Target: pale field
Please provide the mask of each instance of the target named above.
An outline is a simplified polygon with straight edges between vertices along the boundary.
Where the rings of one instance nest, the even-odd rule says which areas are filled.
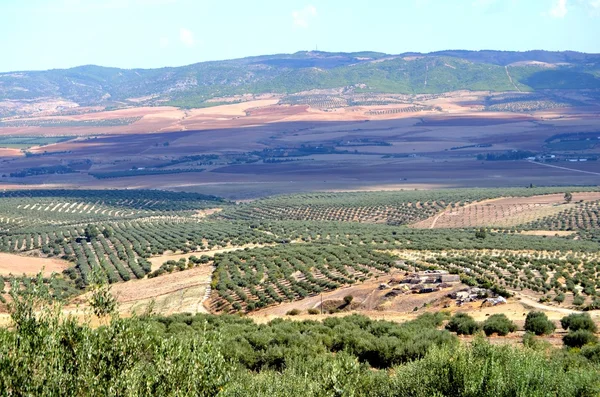
[[[600,192],[590,192],[588,193],[574,193],[572,204],[567,204],[564,200],[564,194],[555,194],[518,198],[504,198],[487,200],[470,204],[457,208],[449,208],[443,212],[411,226],[421,228],[451,228],[474,227],[512,227],[540,219],[547,216],[555,215],[566,209],[575,207],[574,203],[580,201],[594,201],[600,199]]]
[[[526,231],[522,231],[519,233],[524,235],[545,236],[549,237],[556,236],[562,236],[560,237],[570,236],[576,234],[576,232],[574,231],[562,231],[540,230],[528,230]]]
[[[246,116],[246,113],[249,109],[262,107],[275,105],[280,101],[277,99],[264,99],[260,100],[257,100],[217,106],[205,108],[188,110],[190,120],[195,116],[208,116],[214,115],[221,116]]]
[[[242,250],[246,248],[259,248],[267,245],[253,244],[248,244],[243,246],[231,246],[213,250],[200,251],[191,253],[181,254],[175,253],[168,251],[162,255],[149,258],[148,257],[148,261],[152,263],[151,270],[153,271],[157,270],[162,265],[166,262],[170,260],[177,261],[182,258],[189,259],[189,257],[194,256],[199,257],[203,255],[207,256],[212,257],[216,254],[237,251]]]
[[[207,288],[210,284],[213,268],[208,265],[202,265],[185,271],[176,272],[149,279],[134,280],[123,283],[111,284],[111,293],[117,298],[119,312],[125,315],[141,314],[151,307],[154,313],[165,315],[184,312],[197,313],[207,313],[203,305]],[[76,298],[65,308],[66,312],[81,315],[86,310],[89,293]]]
[[[15,276],[20,276],[24,274],[28,276],[35,276],[41,271],[44,277],[48,277],[53,273],[60,273],[67,268],[74,265],[70,262],[55,258],[40,258],[4,253],[0,253],[0,276],[7,276],[11,274]]]
[[[4,148],[0,147],[0,157],[21,157],[25,155],[20,149],[14,148]]]
[[[200,210],[196,211],[196,212],[193,216],[193,217],[200,218],[204,218],[210,215],[221,212],[224,209],[222,208],[211,208],[213,209]]]

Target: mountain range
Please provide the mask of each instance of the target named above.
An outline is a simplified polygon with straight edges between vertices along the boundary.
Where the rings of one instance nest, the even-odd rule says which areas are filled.
[[[590,54],[567,51],[563,52],[533,51],[526,52],[450,50],[425,54],[407,53],[396,55],[374,52],[334,53],[314,51],[253,57],[230,60],[205,62],[179,67],[168,67],[156,69],[123,69],[90,65],[64,69],[0,73],[0,101],[31,102],[50,99],[60,99],[77,103],[82,106],[119,106],[131,104],[144,104],[149,105],[166,104],[184,107],[202,107],[204,102],[209,99],[242,94],[291,94],[318,89],[351,89],[359,93],[436,94],[460,90],[487,91],[533,91],[559,89],[581,90],[600,89],[600,54]]]

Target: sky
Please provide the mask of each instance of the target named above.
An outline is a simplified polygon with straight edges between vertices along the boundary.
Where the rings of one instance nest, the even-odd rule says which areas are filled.
[[[183,65],[206,61],[309,50],[353,52],[367,50],[396,54],[406,52],[428,52],[447,49],[492,50],[569,50],[600,53],[600,0],[272,0],[0,0],[0,72],[65,68],[90,64],[126,68],[152,68]]]

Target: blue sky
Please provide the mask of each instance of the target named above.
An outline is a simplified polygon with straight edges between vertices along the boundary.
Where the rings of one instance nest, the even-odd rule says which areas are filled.
[[[287,53],[318,48],[325,51],[352,51],[369,50],[393,53],[413,51],[426,52],[445,49],[548,50],[572,50],[600,53],[600,0],[293,0],[0,0],[0,71],[35,70],[91,64],[129,68],[145,68],[183,65],[197,62],[276,53]]]

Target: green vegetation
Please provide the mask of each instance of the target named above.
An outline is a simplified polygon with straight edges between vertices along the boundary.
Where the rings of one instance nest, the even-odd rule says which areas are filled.
[[[399,224],[426,218],[444,209],[500,195],[564,194],[565,188],[497,189],[320,194],[275,197],[237,205],[212,196],[188,193],[126,190],[87,191],[83,190],[7,191],[0,194],[0,251],[63,258],[74,264],[62,274],[51,277],[0,277],[0,301],[7,305],[13,321],[9,329],[0,329],[0,389],[9,395],[195,395],[424,396],[511,396],[515,395],[596,396],[600,394],[600,346],[595,335],[596,327],[588,314],[572,314],[561,319],[566,349],[554,349],[533,335],[552,335],[556,326],[541,312],[528,313],[522,346],[492,346],[484,335],[507,336],[517,328],[504,314],[496,314],[479,323],[467,314],[427,313],[405,324],[374,320],[358,315],[326,318],[323,322],[277,320],[258,325],[242,313],[352,285],[398,270],[404,271],[443,269],[459,275],[464,284],[483,287],[479,293],[482,299],[493,293],[507,297],[520,290],[537,293],[549,301],[569,302],[591,310],[600,306],[597,289],[600,267],[597,243],[589,239],[531,236],[490,229],[414,229]],[[187,270],[199,266],[214,268],[208,305],[216,315],[153,316],[151,310],[128,319],[119,318],[109,284]],[[60,314],[60,301],[83,291],[89,292],[90,310],[100,318],[97,329]],[[149,258],[169,251],[190,257],[168,261],[152,273]],[[335,303],[337,310],[352,309],[362,301],[345,292]],[[319,314],[321,309],[300,310],[291,304],[287,315]],[[223,212],[199,218],[198,211],[223,207]],[[240,250],[214,254],[207,251],[235,247]],[[465,341],[453,334],[478,335]],[[287,214],[296,214],[296,220],[286,220]]]
[[[569,208],[562,211],[555,215],[548,216],[538,220],[522,225],[522,228],[527,229],[558,230],[581,230],[592,231],[600,229],[600,201],[597,201],[589,202],[575,203],[574,207]],[[567,201],[567,195],[564,200]]]
[[[140,120],[141,116],[140,117],[118,118],[113,119],[87,120],[48,119],[24,120],[20,120],[0,121],[0,127],[27,127],[31,126],[40,127],[107,127],[128,125]],[[59,140],[55,142],[61,142]]]
[[[0,331],[0,389],[9,395],[104,395],[109,391],[117,395],[131,396],[160,395],[236,396],[289,395],[328,396],[344,395],[363,396],[422,396],[441,395],[454,396],[543,395],[588,397],[600,394],[599,367],[593,363],[594,351],[586,347],[581,354],[557,351],[543,352],[525,347],[494,346],[479,338],[471,344],[460,344],[454,336],[439,328],[446,317],[442,314],[427,314],[404,324],[373,320],[357,315],[340,318],[329,318],[322,322],[276,320],[261,326],[238,316],[188,315],[158,317],[147,314],[133,319],[103,316],[104,325],[95,329],[86,324],[80,325],[72,317],[63,317],[48,298],[48,291],[40,281],[25,288],[13,287],[10,309],[13,328]]]
[[[595,333],[598,329],[588,313],[583,313],[581,314],[572,314],[561,319],[561,325],[563,329],[572,331],[585,330]]]
[[[515,324],[511,321],[503,314],[494,314],[485,320],[483,324],[482,328],[486,335],[489,336],[495,334],[501,336],[505,336],[510,333],[515,332],[517,328]]]
[[[63,136],[64,137],[56,136],[2,136],[0,139],[0,147],[13,148],[23,149],[27,149],[34,146],[43,146],[51,144],[63,142],[68,140],[73,139],[73,137]],[[2,122],[0,126],[6,126],[6,122]]]
[[[548,335],[554,332],[556,326],[550,321],[549,321],[545,313],[541,312],[529,312],[526,318],[525,326],[525,330],[533,333],[536,335]]]
[[[565,346],[575,348],[580,348],[586,345],[596,344],[598,342],[598,338],[591,332],[585,329],[581,329],[576,331],[572,331],[563,337],[563,342]]]
[[[518,188],[504,189],[501,194],[498,189],[456,189],[421,191],[334,193],[314,193],[272,197],[258,200],[246,205],[232,207],[219,215],[227,219],[250,220],[312,220],[381,223],[396,225],[413,223],[427,218],[447,208],[457,208],[473,202],[498,197],[498,195],[528,197],[541,194],[564,193],[565,188],[547,188]],[[596,188],[573,188],[573,191],[598,191]]]
[[[459,335],[472,335],[480,330],[480,325],[476,323],[472,317],[465,313],[456,313],[450,320],[446,326],[446,330],[457,333]]]

